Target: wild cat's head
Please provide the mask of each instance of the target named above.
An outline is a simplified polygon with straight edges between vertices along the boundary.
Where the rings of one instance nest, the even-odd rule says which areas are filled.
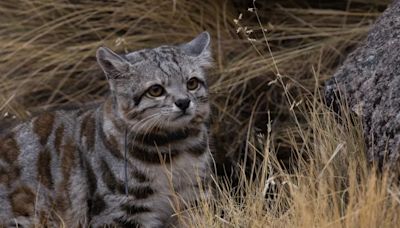
[[[97,50],[97,61],[105,73],[110,85],[111,90],[117,104],[117,113],[128,125],[139,128],[159,127],[166,128],[180,128],[195,124],[206,122],[209,116],[210,109],[208,101],[208,92],[204,70],[211,66],[210,37],[207,32],[203,32],[190,42],[175,46],[163,46],[152,49],[144,49],[120,56],[107,48],[102,47]]]

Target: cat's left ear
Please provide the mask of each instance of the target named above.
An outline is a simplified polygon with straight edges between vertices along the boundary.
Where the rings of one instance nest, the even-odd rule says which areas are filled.
[[[211,39],[209,33],[206,31],[200,34],[195,38],[189,42],[184,44],[180,45],[181,50],[187,55],[195,58],[197,64],[198,64],[204,67],[210,67],[212,64],[212,58],[210,49]]]
[[[106,75],[108,79],[110,79],[123,78],[129,71],[129,62],[128,62],[123,58],[108,48],[104,47],[99,47],[96,53],[97,61]]]

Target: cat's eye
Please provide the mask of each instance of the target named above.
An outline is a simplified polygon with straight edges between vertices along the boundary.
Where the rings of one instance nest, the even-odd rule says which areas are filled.
[[[190,90],[195,90],[199,87],[200,83],[198,79],[196,78],[192,78],[188,80],[187,83],[187,89]]]
[[[163,95],[165,91],[164,92],[164,88],[160,85],[154,85],[152,86],[148,89],[147,94],[152,97],[159,97]]]

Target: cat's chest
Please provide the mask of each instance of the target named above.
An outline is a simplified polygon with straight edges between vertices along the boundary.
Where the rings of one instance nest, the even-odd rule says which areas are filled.
[[[190,196],[189,192],[192,192],[198,188],[201,184],[200,182],[204,180],[208,176],[210,156],[208,152],[204,152],[201,156],[194,156],[190,154],[183,154],[178,158],[174,160],[169,164],[163,164],[156,168],[153,172],[153,181],[155,187],[164,193],[164,195],[173,195],[177,193],[185,198],[186,193],[182,195],[182,193],[187,192]]]

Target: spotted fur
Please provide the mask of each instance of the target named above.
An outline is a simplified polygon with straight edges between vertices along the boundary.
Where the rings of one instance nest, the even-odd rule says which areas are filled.
[[[104,103],[84,111],[76,110],[60,110],[44,113],[11,129],[0,137],[0,226],[11,227],[32,227],[36,225],[51,227],[57,227],[62,224],[68,227],[167,227],[173,220],[174,210],[182,210],[199,197],[199,187],[208,181],[210,157],[207,124],[210,110],[204,69],[210,66],[209,35],[205,31],[190,42],[176,46],[163,46],[153,49],[141,50],[124,55],[118,55],[106,48],[99,48],[97,55],[98,62],[108,79],[111,93]],[[163,88],[163,94],[159,96],[149,95],[149,88],[155,84]],[[189,86],[188,81],[195,77],[195,82]]]

